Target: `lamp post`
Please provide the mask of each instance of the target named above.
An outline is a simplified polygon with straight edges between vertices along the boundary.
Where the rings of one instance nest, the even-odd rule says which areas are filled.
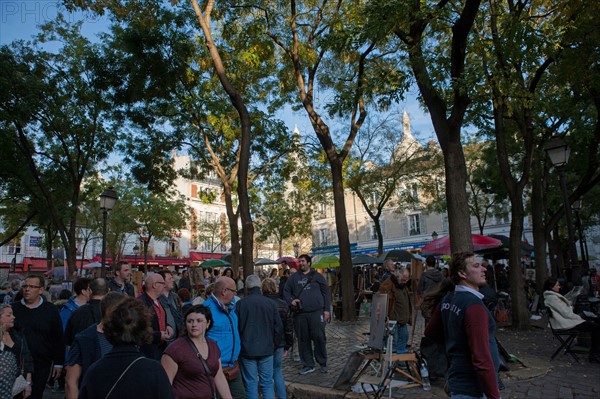
[[[139,249],[140,249],[138,245],[137,244],[133,247],[134,255],[134,263],[137,269],[137,257]]]
[[[118,199],[117,193],[110,186],[108,189],[104,190],[100,196],[100,207],[103,212],[103,224],[102,247],[101,274],[102,279],[106,276],[106,246],[107,226],[107,222],[108,212],[112,210]]]
[[[438,237],[438,233],[435,231],[433,231],[431,235],[432,239],[432,241],[435,241]]]
[[[298,243],[294,243],[293,247],[294,249],[294,255],[297,259],[299,255],[299,249],[300,247]]]
[[[575,243],[574,232],[572,217],[567,190],[565,174],[566,165],[568,161],[570,153],[570,149],[564,140],[558,137],[555,137],[545,144],[544,149],[550,158],[552,163],[559,175],[561,190],[563,198],[563,203],[568,234],[568,240],[571,265],[571,280],[575,286],[581,285],[581,277],[577,254],[577,251]]]
[[[578,231],[580,251],[582,270],[584,273],[588,271],[589,267],[588,260],[584,244],[585,240],[583,232],[583,229],[580,216],[580,210],[582,206],[582,199],[577,199],[579,200],[574,201],[572,205],[572,209],[575,213],[576,227]]]

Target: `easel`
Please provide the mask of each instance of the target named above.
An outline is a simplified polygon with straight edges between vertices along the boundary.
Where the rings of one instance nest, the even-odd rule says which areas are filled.
[[[409,383],[398,387],[401,389],[417,387],[423,385],[418,366],[418,361],[414,353],[397,354],[393,353],[393,335],[392,333],[395,323],[388,323],[388,336],[385,356],[381,353],[359,353],[360,357],[366,361],[354,379],[353,384],[360,383],[364,393],[370,399],[369,391],[367,391],[366,386],[370,387],[375,399],[381,398],[388,387],[388,397],[392,398],[392,387],[391,383],[393,374],[398,373],[408,379]],[[376,372],[374,376],[364,374],[371,368]],[[408,372],[401,367],[402,362],[406,365]],[[379,364],[373,366],[373,361],[379,361]]]

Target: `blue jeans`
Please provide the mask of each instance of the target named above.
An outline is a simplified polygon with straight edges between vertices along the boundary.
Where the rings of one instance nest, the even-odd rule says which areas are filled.
[[[239,359],[241,367],[241,371],[244,381],[247,399],[258,399],[259,397],[258,392],[259,384],[263,399],[274,399],[273,368],[273,355],[265,357],[254,359],[240,357]]]
[[[404,323],[405,324],[397,324],[394,328],[393,352],[398,354],[403,353],[407,353],[406,347],[408,342],[409,335],[408,330],[408,324]]]
[[[276,349],[273,358],[273,377],[275,389],[276,396],[280,399],[287,399],[286,388],[284,378],[282,371],[282,364],[284,349],[283,347]]]

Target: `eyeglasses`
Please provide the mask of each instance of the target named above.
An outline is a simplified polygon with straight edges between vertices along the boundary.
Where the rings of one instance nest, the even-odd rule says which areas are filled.
[[[224,288],[227,290],[235,294],[237,294],[237,290],[229,288]]]
[[[38,286],[25,284],[25,285],[22,286],[23,289],[38,289],[42,287],[40,286]]]

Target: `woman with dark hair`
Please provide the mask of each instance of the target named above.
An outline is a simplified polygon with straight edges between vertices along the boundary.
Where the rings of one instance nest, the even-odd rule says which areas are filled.
[[[130,297],[126,297],[110,308],[102,321],[103,331],[107,340],[113,345],[113,349],[104,357],[92,364],[86,373],[81,386],[79,394],[79,399],[108,399],[136,397],[154,399],[171,399],[173,395],[168,377],[158,361],[144,357],[138,346],[151,340],[152,334],[149,312],[143,303]]]
[[[591,332],[591,347],[589,355],[589,361],[595,363],[600,363],[600,325],[594,322],[585,320],[574,312],[570,303],[564,296],[559,293],[560,289],[560,284],[556,278],[550,277],[544,282],[543,292],[545,306],[551,310],[551,320],[553,328],[560,329],[575,330],[585,332]]]
[[[8,304],[0,304],[0,397],[4,398],[8,398],[12,397],[12,391],[16,378],[21,375],[26,378],[27,384],[23,392],[18,394],[15,398],[28,398],[31,394],[31,383],[33,368],[33,361],[26,340],[22,334],[13,328],[15,319],[11,306]]]
[[[222,399],[231,399],[231,395],[227,381],[223,373],[220,359],[221,353],[216,342],[205,337],[205,333],[212,327],[213,322],[212,313],[208,307],[201,305],[194,305],[187,310],[184,317],[185,323],[185,334],[176,340],[167,347],[161,359],[162,364],[172,385],[174,396],[177,399],[214,398],[217,391]]]
[[[224,269],[223,276],[225,276],[233,279],[234,278],[233,276],[234,274],[232,268],[228,267],[229,268]]]

